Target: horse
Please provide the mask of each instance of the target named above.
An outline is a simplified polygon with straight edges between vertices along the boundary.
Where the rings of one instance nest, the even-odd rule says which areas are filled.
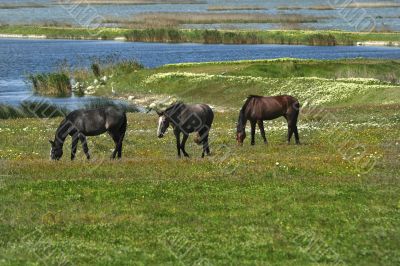
[[[54,141],[50,140],[49,141],[51,145],[51,151],[50,155],[52,160],[60,160],[63,154],[63,143],[69,134],[72,138],[71,160],[74,160],[79,140],[81,141],[84,152],[88,160],[90,159],[89,149],[87,145],[86,136],[96,136],[108,132],[115,144],[115,148],[111,156],[114,160],[117,154],[120,159],[122,155],[122,144],[127,127],[127,123],[126,112],[116,107],[110,106],[101,108],[88,110],[76,110],[69,113],[61,123],[56,131]]]
[[[185,149],[185,145],[190,133],[196,132],[197,134],[195,141],[199,145],[203,144],[202,158],[204,158],[205,154],[210,155],[210,150],[208,140],[210,131],[214,118],[214,114],[211,108],[205,104],[199,104],[189,105],[179,102],[172,105],[162,112],[157,112],[159,116],[158,128],[157,132],[158,138],[163,138],[170,124],[172,124],[174,134],[176,139],[177,151],[178,157],[181,157],[181,150],[185,157],[189,157],[189,155]],[[180,134],[184,135],[181,143],[180,139]]]
[[[298,133],[297,122],[300,109],[300,104],[298,100],[292,96],[286,95],[268,97],[253,95],[247,96],[247,98],[243,106],[240,111],[237,126],[237,135],[236,137],[238,144],[242,145],[244,140],[246,137],[245,129],[247,121],[249,120],[251,125],[251,145],[255,145],[255,136],[256,124],[258,124],[264,143],[267,144],[263,122],[265,120],[272,120],[282,116],[287,120],[288,126],[288,133],[287,140],[289,145],[293,132],[295,136],[296,144],[300,144],[299,135]]]

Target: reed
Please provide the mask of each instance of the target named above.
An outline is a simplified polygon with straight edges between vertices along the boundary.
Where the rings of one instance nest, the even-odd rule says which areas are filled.
[[[198,0],[85,0],[84,2],[85,4],[96,5],[149,5],[168,4],[204,4],[208,3],[206,1]],[[71,0],[67,2],[70,4],[82,4],[83,0]]]
[[[50,102],[44,101],[24,101],[18,105],[0,104],[0,119],[28,118],[50,118],[64,116],[69,112],[66,108]]]
[[[400,7],[400,3],[392,2],[353,2],[355,3],[351,3],[337,6],[339,8],[393,8]]]
[[[42,4],[36,3],[1,3],[0,5],[0,9],[14,9],[31,8],[45,8],[49,6],[47,6]]]
[[[56,73],[46,73],[32,74],[28,76],[28,80],[32,83],[34,92],[40,95],[52,96],[56,96],[61,97],[70,96],[72,92],[72,88],[69,76],[63,72]]]
[[[320,10],[318,11],[327,10],[335,10],[336,8],[332,6],[328,5],[316,5],[307,7],[295,6],[280,6],[276,8],[279,10],[302,10],[306,9],[311,10]]]
[[[10,26],[4,25],[0,27],[0,34],[37,35],[43,35],[48,38],[59,39],[95,39],[112,40],[118,37],[125,37],[127,41],[150,42],[170,42],[183,43],[187,42],[196,43],[209,43],[216,35],[215,43],[238,44],[299,44],[306,45],[318,43],[322,45],[355,45],[359,42],[364,42],[375,41],[384,42],[388,44],[398,42],[400,38],[400,32],[373,32],[369,33],[359,32],[351,32],[327,30],[270,30],[266,31],[256,30],[188,30],[173,28],[150,28],[146,29],[112,28],[87,29],[83,28],[53,27],[17,26]],[[317,43],[316,39],[320,39]],[[327,38],[330,42],[326,42]]]
[[[232,11],[249,10],[267,10],[268,8],[262,6],[252,5],[246,5],[232,6],[217,5],[213,6],[208,6],[207,10],[210,11]]]
[[[245,13],[221,13],[223,14],[188,12],[189,13],[173,12],[152,12],[148,13],[137,14],[133,20],[122,20],[121,24],[131,24],[146,23],[154,21],[159,21],[159,23],[169,23],[173,22],[177,24],[205,24],[228,23],[303,23],[318,22],[318,20],[326,17],[319,17],[307,15],[295,14],[287,14],[273,15],[267,14]]]

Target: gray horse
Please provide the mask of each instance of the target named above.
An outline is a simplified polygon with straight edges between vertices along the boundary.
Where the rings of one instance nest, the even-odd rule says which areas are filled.
[[[189,105],[179,102],[172,105],[162,112],[157,112],[159,116],[159,121],[157,134],[159,138],[163,137],[170,124],[172,124],[173,129],[176,139],[178,156],[181,157],[181,150],[185,157],[189,157],[188,153],[185,150],[185,145],[190,133],[197,132],[197,136],[195,142],[199,145],[203,145],[202,159],[206,153],[208,156],[210,153],[208,138],[214,117],[214,114],[212,110],[208,105],[202,104]],[[180,139],[180,134],[184,135],[181,143]]]
[[[63,154],[63,143],[69,134],[72,138],[71,160],[74,160],[79,140],[82,142],[83,149],[88,160],[90,158],[89,150],[87,145],[86,136],[96,136],[108,132],[114,141],[115,145],[115,149],[111,156],[114,160],[118,152],[118,158],[121,158],[122,154],[122,144],[127,127],[127,120],[125,111],[111,106],[102,108],[89,110],[76,110],[68,114],[61,123],[56,132],[54,141],[50,140],[51,148],[51,160],[59,160]]]

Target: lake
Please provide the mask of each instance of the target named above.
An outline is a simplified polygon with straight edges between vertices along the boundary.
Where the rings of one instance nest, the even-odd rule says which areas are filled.
[[[140,43],[107,41],[84,41],[62,40],[34,40],[12,39],[0,39],[0,103],[17,104],[28,97],[32,96],[31,85],[25,81],[28,74],[55,71],[62,61],[67,60],[72,67],[89,67],[92,57],[103,58],[115,54],[119,58],[135,58],[147,67],[152,68],[173,63],[241,60],[262,59],[268,59],[286,57],[310,59],[331,59],[363,57],[367,58],[400,59],[400,48],[390,47],[334,46],[333,47],[313,46],[265,45],[219,45],[185,44]],[[74,97],[72,98],[60,98],[51,100],[64,105],[75,104],[86,101],[86,97]]]

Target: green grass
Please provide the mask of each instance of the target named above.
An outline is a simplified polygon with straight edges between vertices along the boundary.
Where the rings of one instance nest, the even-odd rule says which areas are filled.
[[[293,30],[248,31],[230,30],[183,30],[171,28],[149,29],[108,28],[88,29],[83,28],[63,27],[25,26],[9,26],[5,25],[0,27],[0,34],[40,35],[44,35],[48,38],[65,39],[97,39],[112,40],[118,37],[124,37],[129,41],[156,42],[173,42],[214,43],[237,44],[283,44],[326,45],[354,45],[358,42],[375,41],[394,42],[398,42],[400,38],[400,33],[395,32],[389,33],[370,33],[331,31]]]
[[[250,94],[273,95],[286,93],[298,97],[302,103],[313,102],[318,105],[336,105],[344,103],[350,104],[358,102],[372,104],[395,104],[400,103],[396,96],[399,86],[400,62],[395,60],[372,60],[360,59],[323,61],[319,60],[284,59],[270,60],[206,63],[168,65],[155,69],[144,69],[136,72],[116,74],[111,79],[118,96],[143,95],[150,96],[154,94],[161,95],[173,95],[185,101],[204,101],[213,105],[227,107],[240,106],[244,98]],[[110,95],[111,89],[108,85],[97,90],[98,95]]]
[[[72,88],[70,78],[67,73],[58,72],[56,73],[47,73],[33,74],[28,76],[28,80],[32,83],[34,93],[41,95],[63,97],[72,95]]]
[[[347,62],[347,67],[355,69],[361,66],[362,60],[346,61],[298,61],[299,69],[304,68],[303,78],[297,77],[299,72],[293,71],[295,78],[289,78],[290,69],[282,70],[280,78],[271,78],[277,71],[260,71],[256,66],[277,69],[289,61],[277,61],[174,65],[151,70],[145,69],[115,77],[117,91],[130,84],[122,93],[129,95],[177,95],[189,102],[209,102],[224,107],[224,112],[217,112],[210,137],[212,156],[200,160],[201,149],[189,139],[187,149],[192,159],[177,159],[174,138],[171,132],[163,139],[156,138],[158,115],[137,113],[128,115],[128,128],[124,149],[124,158],[120,161],[109,161],[113,142],[108,135],[88,138],[93,160],[87,163],[79,146],[76,162],[69,162],[70,138],[66,143],[63,160],[50,163],[48,139],[52,138],[61,119],[20,119],[0,120],[0,162],[2,170],[0,182],[0,262],[5,265],[42,264],[87,264],[114,265],[143,264],[192,265],[198,262],[208,262],[214,265],[238,264],[299,265],[399,265],[400,189],[398,177],[400,146],[400,89],[398,85],[373,81],[358,80],[320,81],[329,76]],[[265,122],[269,145],[262,144],[261,137],[257,135],[256,146],[250,146],[248,138],[242,148],[235,144],[235,125],[238,111],[246,94],[253,91],[253,85],[259,93],[295,85],[302,90],[318,88],[318,80],[324,86],[337,84],[366,89],[353,91],[354,95],[339,101],[333,95],[327,106],[313,105],[302,108],[299,125],[302,146],[287,145],[285,141],[286,128],[283,119]],[[371,77],[392,63],[394,71],[399,71],[394,61],[364,60]],[[154,74],[177,72],[218,76],[209,80],[193,75],[158,78],[148,83],[143,82]],[[269,83],[262,88],[260,81],[243,82],[224,80],[223,76],[239,76],[242,70],[244,77],[268,78]],[[394,103],[386,103],[385,97],[394,98]],[[314,81],[308,75],[320,77]]]

